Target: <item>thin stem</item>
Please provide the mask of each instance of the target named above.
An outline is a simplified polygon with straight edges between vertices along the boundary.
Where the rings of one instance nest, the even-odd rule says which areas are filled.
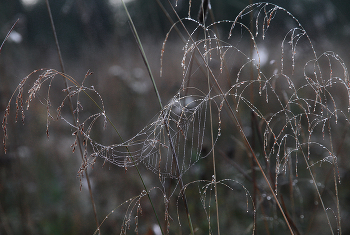
[[[8,32],[2,43],[0,47],[0,54],[2,49],[2,48],[5,42],[6,42],[14,28],[17,23],[18,23],[19,19],[19,17],[14,24],[13,24],[11,28]]]
[[[123,0],[121,0],[124,8],[129,20],[130,26],[131,24],[132,31],[136,40],[143,59],[150,77],[153,84],[154,89],[157,96],[158,101],[161,108],[162,110],[163,108],[163,107],[159,93],[153,76],[151,70],[150,66],[149,64],[145,53],[140,39],[138,35],[137,31],[131,17],[125,4]]]
[[[62,72],[65,73],[65,71],[63,61],[61,54],[61,52],[57,36],[53,19],[49,2],[48,0],[45,0],[48,12],[50,19],[50,21],[54,37],[57,51],[61,68]],[[64,84],[67,86],[67,83]]]
[[[58,55],[62,72],[65,73],[65,70],[60,48],[57,36],[53,19],[50,7],[49,1],[45,0],[47,8],[54,37]],[[89,175],[88,174],[87,169],[85,169],[86,181],[87,181],[90,198],[93,209],[94,217],[94,218],[98,229],[99,225],[99,224],[97,216],[97,212],[92,192],[91,184],[89,179]],[[76,124],[77,120],[75,115],[74,112],[73,105],[71,99],[69,95],[69,89],[67,83],[66,77],[64,76],[63,75],[64,84],[68,97],[68,101],[74,122]],[[77,136],[78,141],[78,146],[80,153],[82,159],[84,159],[80,139],[78,134]],[[100,230],[99,233],[100,235]]]
[[[220,235],[220,222],[219,211],[218,202],[217,183],[216,164],[215,157],[215,153],[213,123],[212,107],[210,91],[211,89],[209,68],[207,66],[207,73],[206,71],[207,77],[208,93],[209,104],[210,126],[211,141],[212,151],[213,173],[214,183],[214,191],[216,210],[216,215],[217,229],[218,235]],[[202,0],[200,12],[199,10],[199,19],[203,19],[202,22],[204,30],[204,41],[206,45],[205,48],[208,49],[207,40],[206,24],[205,23],[206,16],[209,6],[210,2],[209,1]],[[209,53],[206,53],[205,59],[207,64],[209,61]],[[205,3],[208,6],[204,6]]]

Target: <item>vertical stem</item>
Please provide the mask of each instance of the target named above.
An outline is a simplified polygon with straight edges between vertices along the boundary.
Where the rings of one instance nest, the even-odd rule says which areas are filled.
[[[60,46],[59,45],[57,36],[51,11],[49,1],[45,0],[47,8],[54,37],[58,55],[61,69],[64,74],[65,72],[63,61],[61,54]],[[96,223],[97,228],[99,228],[99,224],[97,216],[97,212],[92,192],[91,184],[89,179],[89,175],[88,174],[87,169],[85,169],[86,181],[87,181],[90,198],[94,214],[94,218]],[[71,99],[69,95],[69,91],[67,83],[67,79],[63,76],[64,83],[68,97],[68,101],[72,115],[75,124],[77,124],[77,119],[74,113],[73,105]],[[77,136],[79,149],[82,160],[84,161],[83,153],[79,136]],[[100,235],[100,231],[99,229],[99,233]]]
[[[210,122],[211,128],[211,138],[212,152],[213,170],[213,177],[215,181],[214,184],[215,201],[216,207],[216,214],[217,226],[218,234],[220,235],[220,230],[219,211],[218,203],[217,184],[217,177],[216,172],[215,153],[213,132],[212,111],[211,102],[209,101]],[[209,72],[208,75],[208,88],[210,88]],[[209,95],[209,99],[210,101],[210,93]]]
[[[257,191],[256,178],[255,161],[252,159],[250,159],[252,175],[253,185],[253,202],[256,206]],[[254,119],[253,121],[254,116],[254,112],[251,112],[251,122],[252,134],[251,145],[253,150],[257,149],[256,148],[256,145],[254,127]],[[253,11],[251,10],[249,15],[250,17],[250,31],[253,32],[254,25],[253,24]],[[254,87],[250,85],[250,102],[254,104]],[[250,66],[250,80],[253,81],[254,79],[254,74],[253,63],[251,63]],[[253,58],[254,44],[253,40],[251,40],[250,47],[250,58]],[[252,5],[252,0],[249,0],[250,5]]]
[[[57,36],[56,32],[52,15],[50,5],[48,1],[49,0],[45,0],[48,12],[50,19],[50,21],[54,37],[56,46],[59,59],[61,69],[64,74],[65,72],[63,61],[61,54],[60,46],[59,45]],[[65,80],[64,78],[66,87],[67,87],[66,78]]]
[[[213,175],[212,180],[214,180],[214,192],[216,211],[216,215],[217,229],[218,235],[220,235],[220,229],[219,210],[218,203],[217,184],[217,180],[215,154],[214,140],[213,121],[212,109],[210,91],[211,91],[210,76],[209,67],[206,67],[207,80],[208,90],[209,108],[211,137],[212,154],[213,170]],[[204,32],[205,54],[205,63],[207,64],[209,63],[208,42],[207,44],[206,22],[206,17],[210,8],[210,0],[202,0],[199,12],[198,19],[199,23],[203,24]]]

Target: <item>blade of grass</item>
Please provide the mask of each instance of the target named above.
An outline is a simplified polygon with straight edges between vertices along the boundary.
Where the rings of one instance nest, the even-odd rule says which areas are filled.
[[[2,43],[0,47],[0,54],[2,49],[2,48],[5,42],[6,42],[14,28],[17,23],[18,23],[19,19],[19,17],[14,24],[13,24],[11,28],[8,32]]]
[[[150,77],[153,84],[154,89],[157,96],[158,101],[161,109],[163,109],[163,107],[159,93],[153,76],[151,70],[150,66],[149,64],[145,53],[140,39],[138,35],[137,31],[131,17],[127,8],[123,0],[121,0],[122,3],[125,11],[127,15],[129,22],[130,25],[132,29],[132,32],[135,38],[143,59]]]

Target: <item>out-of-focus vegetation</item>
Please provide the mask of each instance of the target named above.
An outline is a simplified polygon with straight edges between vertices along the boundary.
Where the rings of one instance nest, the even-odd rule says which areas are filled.
[[[81,162],[79,154],[72,153],[70,145],[75,141],[71,134],[72,128],[60,122],[52,122],[50,126],[50,138],[46,137],[46,108],[38,102],[34,102],[30,111],[26,112],[25,125],[8,121],[9,135],[6,155],[2,149],[0,159],[0,234],[93,234],[96,228],[91,204],[84,179],[80,190],[80,181],[76,176]],[[107,113],[125,140],[129,139],[149,123],[159,111],[159,106],[149,77],[122,6],[105,0],[63,0],[50,2],[65,67],[67,73],[81,83],[87,71],[93,72],[83,83],[87,86],[93,85],[103,98]],[[33,5],[26,5],[22,0],[0,1],[0,40],[3,40],[14,22],[20,18],[10,37],[4,45],[0,55],[0,111],[3,112],[12,93],[21,79],[36,69],[45,68],[60,69],[55,43],[45,2],[40,0]],[[163,77],[159,77],[161,49],[164,38],[170,28],[171,24],[155,0],[135,0],[127,3],[130,12],[142,42],[158,86],[164,104],[175,95],[182,82],[182,73],[181,62],[184,44],[176,34],[172,34],[168,41],[164,61]],[[319,53],[330,50],[337,52],[349,67],[350,64],[350,24],[348,12],[350,3],[342,1],[308,1],[304,0],[282,1],[270,1],[291,12],[305,28]],[[144,189],[133,167],[126,170],[98,159],[93,169],[89,169],[90,177],[98,215],[100,222],[109,213],[124,201],[140,193]],[[349,149],[349,126],[344,126],[344,132],[339,134],[339,160],[341,180],[339,191],[344,234],[350,231],[350,227],[345,221],[350,220],[350,163],[346,156]],[[247,1],[238,1],[212,1],[212,8],[215,21],[224,20],[233,20],[242,9],[251,2]],[[102,227],[103,234],[119,233],[126,209],[126,205],[117,209],[104,223]],[[154,215],[147,201],[144,199],[143,214],[140,218],[140,233],[145,234],[155,223]],[[107,145],[120,142],[118,135],[109,129],[94,132],[96,140]],[[218,160],[219,177],[236,177],[244,183],[244,178],[234,167],[231,172],[225,158]],[[61,92],[63,84],[52,87],[52,102],[58,105],[62,99]],[[188,17],[188,1],[179,0],[176,10],[181,17]],[[140,167],[146,184],[158,179],[158,176]],[[196,172],[200,179],[211,180],[212,173],[206,172],[206,165],[202,163],[201,172]],[[271,30],[277,35],[281,29],[292,22],[280,20]],[[234,152],[235,147],[224,145],[221,149],[232,157],[243,159]],[[85,100],[84,107],[87,117],[97,109],[94,105]],[[199,1],[192,1],[191,15],[195,18],[199,8]],[[172,19],[177,20],[167,2],[161,0]],[[306,195],[304,200],[313,205],[314,200]],[[223,217],[223,221],[229,224],[231,219]],[[303,210],[311,210],[316,207],[309,206]],[[275,45],[269,45],[268,51],[272,50]],[[194,201],[190,209],[196,210]],[[311,231],[318,235],[323,231]],[[38,99],[45,100],[44,94]],[[164,203],[155,199],[156,204]],[[222,231],[224,235],[231,231]],[[244,199],[241,204],[246,205]]]

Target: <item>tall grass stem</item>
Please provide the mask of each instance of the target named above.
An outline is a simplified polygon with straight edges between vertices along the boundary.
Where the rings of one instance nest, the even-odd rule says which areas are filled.
[[[62,72],[65,74],[65,70],[60,48],[54,23],[51,10],[50,5],[48,0],[45,0],[47,8],[47,9],[50,19],[51,26],[56,46],[60,64]],[[86,179],[88,186],[89,193],[92,206],[95,220],[97,228],[99,227],[99,224],[97,216],[97,211],[95,203],[92,192],[91,184],[88,173],[87,169],[85,169],[85,173]],[[77,120],[75,115],[74,112],[73,105],[71,99],[69,95],[69,90],[66,78],[63,75],[64,84],[68,97],[68,101],[74,122],[76,125]],[[77,141],[80,154],[82,159],[84,159],[79,135],[77,135]],[[100,230],[99,233],[100,235]]]

